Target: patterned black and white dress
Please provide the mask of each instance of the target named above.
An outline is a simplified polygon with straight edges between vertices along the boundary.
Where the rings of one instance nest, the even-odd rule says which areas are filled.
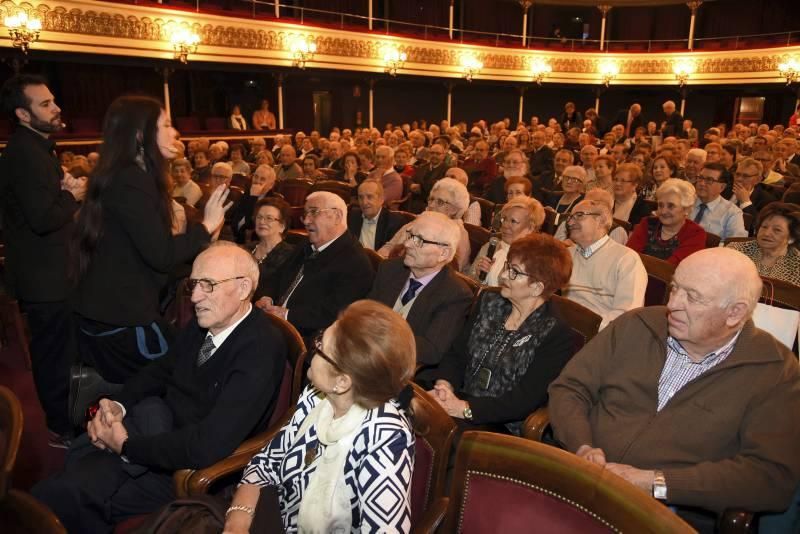
[[[410,491],[413,471],[415,438],[408,418],[394,400],[367,411],[361,429],[354,440],[344,467],[344,475],[352,511],[352,532],[411,532]],[[304,492],[324,453],[325,446],[317,438],[316,425],[311,425],[301,437],[297,435],[306,417],[322,399],[319,391],[310,386],[303,391],[292,419],[259,454],[255,455],[244,472],[242,483],[263,486],[277,486],[283,523],[286,533],[298,533],[298,515]],[[315,456],[308,451],[319,451]]]

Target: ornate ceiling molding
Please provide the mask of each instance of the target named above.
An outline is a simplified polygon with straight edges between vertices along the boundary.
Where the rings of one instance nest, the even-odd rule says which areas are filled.
[[[317,53],[307,67],[383,73],[382,48],[390,41],[409,56],[401,74],[456,78],[461,76],[460,60],[462,53],[469,51],[483,62],[484,68],[476,78],[517,82],[531,81],[528,74],[531,57],[545,57],[554,71],[546,80],[553,82],[599,84],[598,64],[609,59],[617,61],[621,72],[613,84],[677,84],[671,69],[674,59],[690,57],[694,60],[696,70],[688,83],[717,84],[746,83],[779,83],[784,81],[777,72],[777,64],[791,55],[800,53],[800,47],[755,50],[683,53],[638,53],[616,54],[585,52],[536,51],[476,46],[335,30],[277,22],[218,16],[89,0],[66,0],[48,4],[15,3],[10,0],[1,0],[0,5],[0,20],[19,9],[34,13],[42,20],[43,34],[33,50],[41,50],[120,55],[168,59],[172,57],[169,37],[176,26],[191,28],[201,37],[200,49],[189,61],[209,61],[259,65],[290,66],[289,42],[296,35],[311,35],[317,44]],[[10,47],[10,38],[2,32],[0,46]]]

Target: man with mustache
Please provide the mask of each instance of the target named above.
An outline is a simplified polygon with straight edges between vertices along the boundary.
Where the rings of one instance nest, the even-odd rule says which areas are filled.
[[[10,291],[19,301],[21,310],[27,314],[31,337],[30,349],[35,383],[51,435],[51,446],[65,448],[70,430],[67,413],[68,380],[72,342],[71,313],[67,304],[69,285],[67,278],[67,242],[73,226],[73,220],[86,191],[86,179],[66,178],[55,153],[55,143],[48,137],[63,128],[61,112],[43,77],[23,74],[13,77],[4,83],[0,98],[5,112],[16,127],[0,160],[0,196],[2,200],[3,224],[6,241],[6,268]]]

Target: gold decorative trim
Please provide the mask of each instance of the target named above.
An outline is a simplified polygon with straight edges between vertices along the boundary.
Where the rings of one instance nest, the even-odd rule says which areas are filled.
[[[118,53],[141,56],[162,57],[171,52],[169,37],[176,25],[188,27],[201,37],[200,49],[189,61],[225,61],[285,66],[289,64],[289,43],[295,35],[311,35],[317,45],[317,54],[309,66],[337,69],[382,72],[382,48],[390,40],[409,56],[402,73],[441,77],[457,77],[461,75],[460,59],[462,52],[469,51],[483,61],[484,69],[476,78],[516,81],[530,80],[529,65],[532,57],[545,57],[553,69],[548,79],[553,82],[598,83],[598,63],[610,59],[617,60],[621,72],[615,83],[675,84],[671,66],[676,58],[691,57],[695,62],[695,72],[689,82],[716,83],[781,82],[776,65],[790,56],[800,53],[800,47],[740,51],[606,54],[599,52],[572,52],[519,50],[434,42],[407,38],[396,38],[276,22],[179,12],[163,8],[135,6],[90,0],[63,0],[58,5],[22,3],[18,5],[10,0],[1,0],[0,5],[0,21],[8,14],[22,9],[39,17],[43,25],[42,35],[35,48],[94,53],[108,53],[103,44],[116,49]],[[10,46],[10,38],[0,34],[0,46]]]

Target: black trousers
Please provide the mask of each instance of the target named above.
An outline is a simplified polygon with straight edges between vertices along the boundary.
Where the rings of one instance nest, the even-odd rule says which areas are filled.
[[[151,361],[165,355],[173,339],[173,329],[164,321],[159,319],[150,325],[138,327],[120,327],[101,323],[78,316],[76,320],[78,345],[81,361],[95,368],[104,379],[115,384],[123,384]]]
[[[65,301],[42,303],[20,302],[20,308],[26,314],[31,335],[30,349],[34,382],[39,399],[46,416],[47,428],[60,434],[67,434],[71,428],[68,417],[69,370],[71,364],[75,359],[76,348],[74,335],[73,316]]]
[[[148,514],[175,499],[172,472],[124,462],[120,456],[107,450],[100,450],[92,445],[86,433],[74,440],[67,454],[64,469],[56,475],[37,484],[32,490],[33,495],[53,510],[70,533],[90,534],[111,533],[115,524],[135,515]],[[123,423],[130,436],[159,434],[173,429],[172,413],[161,398],[149,397],[133,407],[126,407],[128,413]]]

